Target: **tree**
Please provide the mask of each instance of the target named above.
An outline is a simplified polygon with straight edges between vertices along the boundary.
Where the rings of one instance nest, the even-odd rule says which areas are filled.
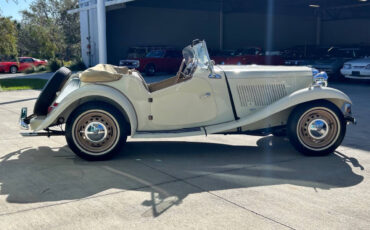
[[[78,4],[78,0],[35,0],[31,4],[29,10],[23,11],[22,14],[23,15],[19,34],[19,46],[21,52],[37,53],[40,58],[50,58],[51,55],[63,60],[80,59],[80,39],[79,18],[78,14],[71,15],[67,13],[68,10],[77,8]],[[37,46],[39,50],[35,50]]]
[[[1,17],[0,15],[0,35],[1,33],[0,40],[0,56],[16,56],[17,54],[17,33],[16,26],[15,22],[11,21],[11,19],[6,17]]]
[[[49,31],[45,28],[41,26],[28,24],[18,24],[18,36],[19,40],[18,44],[19,54],[23,56],[27,55],[30,56],[48,59],[54,58],[57,51],[58,50],[56,44],[52,42],[49,36]]]

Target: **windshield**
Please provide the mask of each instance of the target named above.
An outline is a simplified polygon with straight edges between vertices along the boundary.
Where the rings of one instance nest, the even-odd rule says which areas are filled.
[[[155,58],[159,58],[164,56],[164,50],[153,50],[149,52],[146,56],[146,57]]]
[[[193,62],[193,63],[202,68],[208,68],[210,63],[210,60],[207,48],[205,41],[201,41],[195,45],[190,45],[184,48],[183,51],[183,57],[188,65],[189,61]]]
[[[198,62],[199,67],[204,68],[208,68],[210,63],[210,60],[207,48],[205,41],[203,41],[193,46],[192,48],[194,51],[194,55]]]

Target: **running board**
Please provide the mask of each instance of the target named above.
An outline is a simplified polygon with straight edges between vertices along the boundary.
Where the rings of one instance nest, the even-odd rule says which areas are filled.
[[[49,137],[52,136],[64,136],[65,134],[65,132],[63,131],[49,131],[45,132],[21,132],[20,134],[24,137],[28,137],[45,136]]]
[[[143,131],[138,131],[131,137],[134,138],[153,138],[176,137],[193,136],[206,135],[206,133],[203,127],[198,127],[194,128],[189,128],[173,130],[163,130]]]

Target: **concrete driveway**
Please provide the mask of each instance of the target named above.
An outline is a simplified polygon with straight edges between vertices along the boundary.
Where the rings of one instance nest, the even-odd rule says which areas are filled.
[[[348,132],[343,144],[334,154],[326,157],[306,157],[295,151],[286,138],[212,135],[207,137],[198,137],[152,140],[128,140],[126,147],[117,158],[104,162],[86,162],[76,157],[67,146],[64,137],[43,137],[21,138],[17,124],[20,108],[26,106],[31,110],[39,91],[0,92],[0,229],[50,229],[55,228],[68,229],[72,228],[87,229],[258,229],[369,229],[370,223],[370,117],[370,84],[337,84],[333,86],[349,94],[354,103],[354,112],[359,120],[358,126],[348,126]]]

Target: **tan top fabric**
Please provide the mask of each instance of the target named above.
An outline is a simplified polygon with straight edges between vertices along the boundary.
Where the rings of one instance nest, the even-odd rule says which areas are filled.
[[[120,79],[121,79],[124,74],[129,74],[129,69],[126,67],[120,67],[107,64],[99,64],[95,66],[88,69],[84,71],[80,74],[80,80],[83,82],[87,82],[91,83],[96,82],[107,82],[116,81]]]

